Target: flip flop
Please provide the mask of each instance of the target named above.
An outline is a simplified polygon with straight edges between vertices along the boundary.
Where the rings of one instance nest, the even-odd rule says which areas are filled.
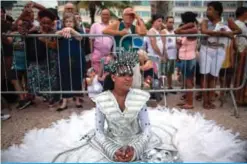
[[[211,109],[215,109],[216,107],[217,106],[212,103],[209,103],[209,105]]]
[[[193,109],[194,108],[193,105],[184,104],[184,105],[180,107],[183,109]]]
[[[179,103],[176,105],[180,107],[185,105],[185,103]]]
[[[209,104],[203,104],[203,108],[207,110],[210,110],[211,109]]]
[[[182,95],[184,96],[181,96],[180,100],[185,100],[186,99],[186,95]]]
[[[202,95],[196,95],[196,98],[194,98],[198,101],[202,101]]]

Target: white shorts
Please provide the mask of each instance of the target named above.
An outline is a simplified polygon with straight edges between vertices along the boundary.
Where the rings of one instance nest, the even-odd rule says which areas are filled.
[[[215,77],[218,77],[219,75],[220,70],[225,59],[225,52],[224,48],[216,48],[216,49],[204,46],[203,44],[200,49],[199,61],[200,69],[200,73],[203,74],[210,74]]]

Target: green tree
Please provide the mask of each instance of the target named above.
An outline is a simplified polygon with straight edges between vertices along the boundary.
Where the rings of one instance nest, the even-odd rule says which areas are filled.
[[[91,24],[93,24],[95,21],[95,16],[97,8],[101,11],[102,9],[107,8],[110,10],[111,14],[111,16],[117,18],[117,16],[109,9],[114,8],[120,9],[120,10],[125,8],[131,6],[131,2],[129,1],[77,1],[76,4],[78,11],[81,8],[83,8],[89,11],[91,20]]]

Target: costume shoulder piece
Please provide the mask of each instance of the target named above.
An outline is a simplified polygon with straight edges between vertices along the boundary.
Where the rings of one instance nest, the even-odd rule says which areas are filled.
[[[103,102],[107,102],[111,100],[110,94],[109,91],[105,91],[101,93],[92,98],[92,101],[96,103],[96,105],[103,105],[104,104],[104,106],[107,105],[107,104]],[[99,106],[102,107],[103,107],[103,106]]]
[[[106,91],[102,93],[101,93],[93,98],[92,100],[96,103],[97,108],[99,108],[99,110],[105,114],[107,114],[111,113],[117,109],[118,107],[117,103],[112,93],[110,92],[112,91]]]
[[[145,103],[149,100],[150,96],[151,95],[147,92],[143,90],[137,89],[131,89],[129,94],[127,98],[128,98],[128,101],[132,100],[133,101],[139,101]]]
[[[150,97],[150,95],[148,92],[137,89],[130,89],[130,90],[126,98],[125,105],[125,106],[129,112],[139,112],[146,104]],[[113,94],[109,91],[106,91],[94,97],[93,100],[103,113],[108,114],[114,112],[119,111],[119,106]]]
[[[128,110],[133,111],[131,110],[140,111],[146,104],[146,103],[149,99],[150,98],[150,94],[147,92],[142,90],[136,89],[131,89],[128,95],[127,94],[125,105],[127,109],[128,107]]]

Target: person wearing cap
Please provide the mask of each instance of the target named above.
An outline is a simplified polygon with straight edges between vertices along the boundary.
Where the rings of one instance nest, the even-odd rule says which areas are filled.
[[[122,36],[129,34],[133,34],[146,35],[147,30],[143,21],[135,12],[131,7],[124,9],[123,14],[123,20],[121,21],[116,21],[105,28],[103,31],[104,34],[107,34],[115,36],[115,39],[117,47],[119,46],[120,40]],[[132,37],[128,37],[124,39],[122,47],[125,49],[123,50],[130,50],[130,49],[132,46]],[[136,25],[133,25],[133,23],[136,18]]]

